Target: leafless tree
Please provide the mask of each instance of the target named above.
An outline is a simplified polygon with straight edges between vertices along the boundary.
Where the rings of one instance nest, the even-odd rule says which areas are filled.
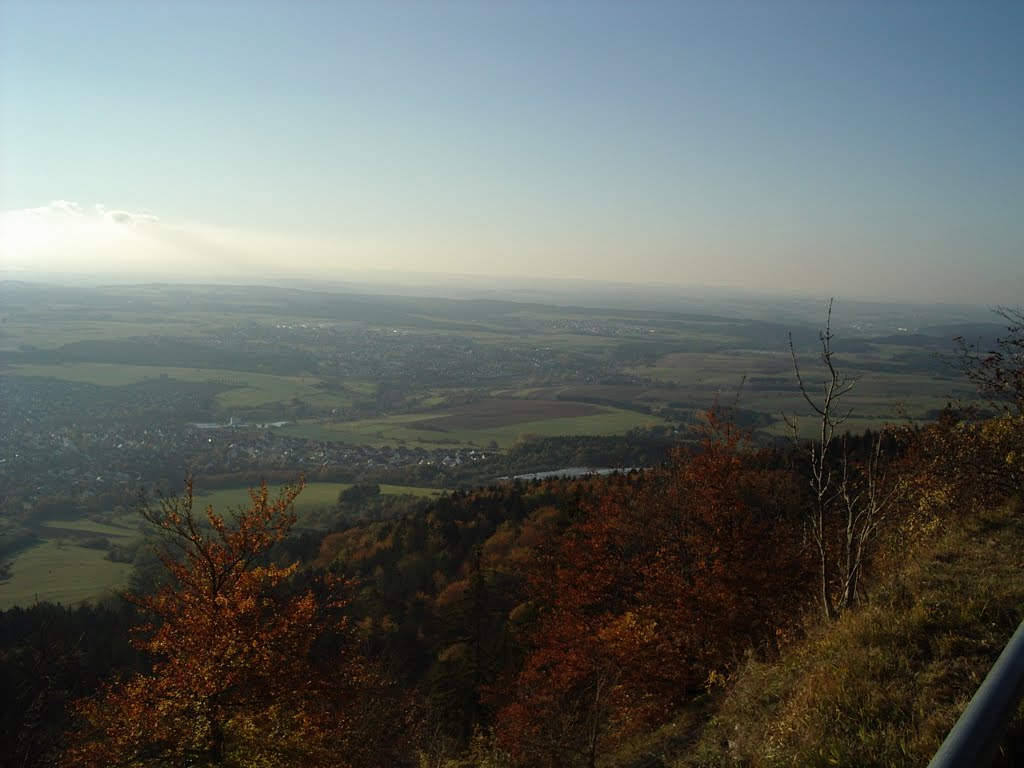
[[[886,488],[882,457],[883,431],[873,440],[868,461],[858,463],[851,458],[845,435],[839,435],[839,429],[853,412],[842,402],[858,382],[858,377],[843,374],[837,367],[832,343],[834,338],[831,323],[833,301],[830,300],[825,328],[819,332],[820,362],[824,370],[820,394],[813,393],[801,369],[791,334],[789,343],[797,384],[816,424],[815,437],[809,440],[799,438],[799,416],[786,417],[794,443],[806,460],[810,476],[812,498],[805,515],[810,540],[818,560],[821,604],[826,618],[833,619],[838,613],[856,602],[865,563],[892,501],[892,491]]]

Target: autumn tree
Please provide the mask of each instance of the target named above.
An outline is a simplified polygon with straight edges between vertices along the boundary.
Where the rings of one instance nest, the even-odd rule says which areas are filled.
[[[536,568],[530,574],[529,599],[544,610],[540,622],[529,640],[529,652],[509,691],[510,696],[497,717],[499,745],[525,764],[543,766],[592,765],[606,744],[621,692],[617,649],[608,634],[601,638],[602,631],[625,612],[625,599],[637,582],[636,560],[643,546],[638,525],[642,518],[631,506],[630,497],[619,482],[610,486],[601,500],[584,504],[582,517],[555,547],[543,550]]]
[[[959,339],[961,369],[976,388],[979,395],[995,413],[982,420],[970,417],[978,414],[966,413],[957,428],[961,437],[976,448],[977,455],[966,466],[986,478],[995,491],[1004,496],[1024,493],[1024,311],[1021,307],[999,307],[996,311],[1007,324],[1007,335],[998,338],[994,348],[983,351],[976,345],[970,345]]]
[[[770,641],[787,619],[807,580],[795,524],[778,502],[794,498],[791,475],[772,468],[741,430],[712,411],[702,425],[699,444],[691,449],[676,449],[671,466],[631,482],[620,478],[600,499],[587,505],[545,565],[532,578],[532,596],[542,611],[522,668],[497,719],[499,744],[526,765],[592,765],[615,741],[642,727],[666,720],[677,706],[702,689],[710,674],[723,674],[749,649]]]
[[[464,742],[470,736],[472,727],[485,720],[490,711],[481,700],[480,690],[493,683],[512,653],[506,624],[507,608],[502,594],[510,590],[495,572],[488,572],[484,565],[481,547],[475,547],[470,559],[467,578],[450,583],[435,601],[434,610],[439,626],[440,653],[425,682],[435,717],[447,733]]]
[[[994,346],[986,349],[979,343],[969,343],[962,337],[956,337],[956,367],[975,386],[978,400],[948,407],[934,423],[905,436],[911,459],[904,473],[919,512],[932,513],[939,509],[946,518],[1000,503],[1007,498],[1024,493],[1024,312],[1019,308],[1001,307],[995,311],[1007,322],[1007,334],[997,339]]]
[[[152,658],[151,671],[107,684],[99,694],[76,704],[81,724],[63,761],[70,766],[240,766],[296,764],[330,766],[375,765],[383,761],[385,739],[403,728],[390,691],[355,649],[344,613],[346,584],[324,577],[298,593],[289,586],[298,566],[267,563],[267,549],[287,536],[296,520],[292,503],[302,489],[301,481],[272,497],[266,483],[250,492],[250,505],[225,516],[208,507],[201,513],[194,508],[194,488],[189,477],[183,495],[142,503],[141,512],[163,542],[158,552],[168,579],[154,592],[127,596],[152,620],[137,630],[134,643]],[[382,726],[384,716],[396,719]]]
[[[808,440],[801,439],[799,417],[788,418],[796,448],[804,456],[812,498],[805,508],[804,520],[818,564],[819,599],[825,616],[830,619],[856,603],[864,570],[895,501],[896,486],[887,480],[885,445],[888,435],[883,431],[874,436],[865,456],[853,457],[847,437],[839,431],[852,412],[844,400],[859,380],[844,373],[838,367],[833,346],[834,335],[831,327],[832,305],[830,300],[825,328],[819,332],[820,360],[823,373],[819,390],[814,393],[801,367],[790,335],[790,351],[800,394],[811,409],[814,437]]]
[[[1007,324],[1007,335],[997,338],[994,347],[985,350],[980,343],[970,343],[962,335],[955,338],[957,349],[957,366],[976,388],[980,397],[996,412],[1009,412],[1024,417],[1024,308],[1001,306],[995,311]]]

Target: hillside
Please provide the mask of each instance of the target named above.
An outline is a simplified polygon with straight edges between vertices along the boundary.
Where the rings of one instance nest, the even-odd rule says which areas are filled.
[[[813,765],[860,766],[922,766],[931,758],[1024,617],[1024,509],[1017,503],[955,520],[929,538],[890,554],[891,570],[879,579],[867,604],[830,625],[812,623],[805,636],[786,644],[777,658],[748,660],[723,687],[718,687],[681,718],[635,742],[605,763],[610,766],[662,765],[679,768],[743,765],[753,768]],[[1000,766],[1020,765],[1024,755],[1024,707],[1003,743]]]
[[[141,749],[206,756],[209,765],[243,765],[251,754],[273,765],[287,752],[322,765],[428,764],[438,766],[726,766],[920,764],[933,752],[1024,613],[1024,519],[984,470],[993,455],[1016,463],[1019,417],[942,422],[882,443],[872,436],[845,442],[843,458],[862,474],[875,447],[885,447],[885,487],[900,491],[871,547],[857,597],[834,621],[822,620],[813,554],[806,539],[807,471],[793,449],[759,446],[712,411],[693,445],[677,447],[666,467],[628,475],[499,484],[428,500],[400,518],[357,521],[321,538],[286,538],[296,521],[288,503],[271,508],[261,496],[231,517],[195,522],[188,497],[165,499],[146,519],[182,539],[187,560],[163,559],[172,579],[131,601],[164,619],[133,638],[149,663],[124,651],[129,611],[83,608],[73,613],[43,605],[5,615],[2,672],[17,695],[4,710],[4,730],[17,739],[20,763],[43,765],[67,742],[94,764],[120,764]],[[355,762],[323,750],[338,727],[356,744],[369,727],[379,734],[398,729],[404,739],[362,752]],[[202,725],[193,748],[152,717],[158,691],[173,692],[174,722]],[[840,517],[828,517],[829,590],[835,599],[843,590]],[[280,736],[268,743],[254,729],[270,711],[260,692],[266,685],[286,696],[271,706]],[[368,721],[350,722],[345,691],[357,690]],[[184,655],[163,637],[192,637],[202,626],[210,639],[191,641]],[[234,647],[256,654],[254,666],[231,661]],[[231,570],[227,581],[202,565],[212,560]],[[97,679],[123,680],[91,699]],[[75,710],[91,724],[68,730]],[[149,745],[147,734],[159,726],[162,742]],[[210,703],[196,710],[196,684]],[[234,553],[217,554],[223,536]],[[120,635],[116,656],[103,652]],[[113,727],[116,741],[95,739]]]

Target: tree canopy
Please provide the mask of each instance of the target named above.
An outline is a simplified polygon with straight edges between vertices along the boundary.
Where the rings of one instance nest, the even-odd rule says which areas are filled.
[[[395,695],[356,648],[344,613],[349,585],[339,579],[323,576],[301,591],[289,585],[298,565],[267,562],[267,549],[287,536],[295,522],[293,502],[302,489],[301,481],[272,496],[265,482],[251,492],[250,505],[225,516],[210,507],[196,514],[192,481],[188,478],[183,495],[143,504],[142,512],[164,543],[158,554],[169,578],[152,593],[127,596],[152,619],[136,630],[134,643],[152,659],[152,670],[106,685],[97,695],[78,703],[80,724],[64,762],[74,766],[255,765],[312,764],[327,766],[374,765],[383,761],[385,730],[379,727],[385,709],[392,728],[402,715]]]

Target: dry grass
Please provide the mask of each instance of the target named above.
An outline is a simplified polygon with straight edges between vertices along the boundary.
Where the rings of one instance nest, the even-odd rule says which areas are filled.
[[[697,746],[669,763],[678,766],[792,766],[815,765],[858,766],[920,766],[928,762],[1024,616],[1024,512],[1019,505],[960,522],[930,545],[921,548],[877,589],[870,604],[841,618],[832,626],[815,626],[774,663],[751,663],[741,673]]]
[[[873,592],[870,603],[827,626],[810,619],[804,638],[790,644],[776,661],[749,661],[724,693],[698,701],[676,721],[639,739],[602,763],[617,768],[743,766],[759,768],[782,766],[918,766],[927,764],[1024,616],[1024,507],[1018,505],[950,523],[944,532],[888,558],[888,571]],[[1004,744],[1009,751],[996,766],[1018,765],[1024,756],[1024,704]]]

